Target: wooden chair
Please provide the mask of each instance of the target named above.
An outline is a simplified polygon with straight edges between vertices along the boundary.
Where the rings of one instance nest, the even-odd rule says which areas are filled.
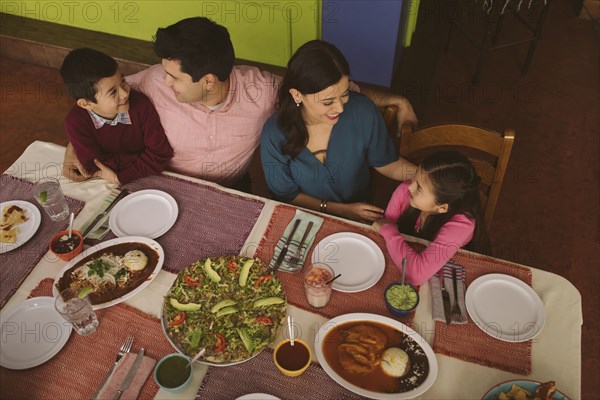
[[[483,211],[484,226],[489,231],[515,137],[514,129],[506,129],[503,135],[493,131],[465,125],[439,125],[412,132],[412,127],[408,126],[403,127],[400,140],[400,155],[405,158],[417,164],[427,155],[435,151],[454,149],[469,157],[481,179],[480,193]]]

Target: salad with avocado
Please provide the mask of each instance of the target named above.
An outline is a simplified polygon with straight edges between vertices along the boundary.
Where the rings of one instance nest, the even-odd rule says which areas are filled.
[[[166,297],[163,309],[163,326],[168,337],[177,348],[185,354],[192,357],[202,348],[207,348],[200,361],[218,364],[226,364],[245,360],[253,356],[273,341],[286,316],[286,298],[280,283],[268,268],[260,260],[238,256],[222,256],[197,261],[181,271]]]

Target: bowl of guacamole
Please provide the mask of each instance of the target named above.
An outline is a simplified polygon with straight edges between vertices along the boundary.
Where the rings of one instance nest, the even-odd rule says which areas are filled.
[[[415,310],[419,302],[419,293],[415,287],[407,283],[402,284],[401,282],[394,282],[388,285],[384,293],[384,299],[389,312],[396,316],[404,316],[409,314]]]

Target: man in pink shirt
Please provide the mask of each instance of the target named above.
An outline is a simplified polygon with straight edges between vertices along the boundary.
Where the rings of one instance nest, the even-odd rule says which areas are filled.
[[[253,154],[259,143],[261,128],[274,109],[280,77],[251,66],[234,66],[234,51],[227,29],[201,16],[180,21],[166,28],[158,28],[153,50],[162,58],[162,65],[156,65],[126,78],[130,83],[149,97],[155,106],[170,143],[174,150],[174,156],[168,166],[169,170],[245,190],[249,189],[248,171]],[[416,117],[410,103],[402,97],[363,88],[362,92],[371,98],[378,106],[395,105],[400,109],[398,121],[400,127],[405,123],[416,123]],[[74,180],[87,180],[87,172],[78,162],[70,144],[66,150],[63,174]]]

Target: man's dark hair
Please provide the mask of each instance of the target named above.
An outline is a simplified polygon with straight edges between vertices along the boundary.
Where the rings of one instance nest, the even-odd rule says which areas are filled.
[[[113,76],[116,72],[118,68],[116,61],[111,57],[104,53],[90,48],[79,48],[72,51],[66,56],[60,69],[60,73],[71,97],[75,99],[84,99],[96,103],[97,84],[100,79]]]
[[[235,55],[232,43],[227,29],[204,17],[195,17],[182,20],[168,27],[158,29],[154,41],[154,50],[161,59],[176,60],[181,61],[181,71],[188,74],[192,77],[193,82],[197,82],[204,76],[210,73],[216,75],[220,81],[224,81],[228,79],[234,64]]]

